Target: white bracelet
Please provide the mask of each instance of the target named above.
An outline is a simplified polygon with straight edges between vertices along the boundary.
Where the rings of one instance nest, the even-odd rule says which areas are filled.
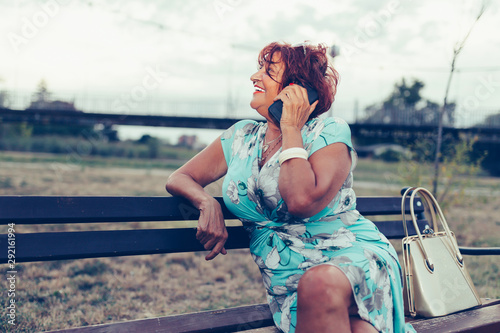
[[[304,148],[294,147],[290,148],[283,151],[279,154],[279,164],[281,165],[286,161],[290,159],[297,158],[299,158],[307,160],[308,158],[308,153]]]

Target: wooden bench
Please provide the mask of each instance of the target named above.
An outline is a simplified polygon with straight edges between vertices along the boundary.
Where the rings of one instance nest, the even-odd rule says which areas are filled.
[[[120,222],[171,221],[198,220],[198,211],[183,199],[171,197],[82,197],[0,196],[0,224],[50,224]],[[195,238],[196,228],[174,229],[104,230],[99,231],[15,233],[15,264],[27,262],[153,254],[198,251],[205,251]],[[90,326],[62,330],[56,332],[81,332],[85,333],[128,332],[279,332],[275,329],[267,303],[226,309]],[[418,332],[500,332],[500,300],[484,300],[485,304],[481,307],[442,317],[430,319],[419,319],[409,318]],[[388,197],[359,197],[357,209],[368,218],[385,220],[375,222],[380,231],[390,239],[402,239],[404,233],[400,217],[400,196]],[[242,227],[228,227],[229,237],[225,247],[229,250],[249,247],[249,239]],[[462,255],[500,254],[500,248],[479,249],[473,248],[461,248]],[[1,234],[0,239],[0,263],[8,263],[8,234]],[[424,228],[426,223],[422,205],[417,204],[419,227]],[[224,206],[221,198],[217,198],[222,205],[226,219],[236,219]]]

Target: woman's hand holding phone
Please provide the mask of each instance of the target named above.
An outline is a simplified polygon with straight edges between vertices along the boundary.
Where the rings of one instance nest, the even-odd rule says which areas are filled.
[[[287,126],[292,126],[297,128],[300,130],[308,119],[310,115],[314,110],[318,102],[318,94],[316,90],[310,87],[303,87],[298,84],[291,83],[291,84],[283,89],[274,99],[275,102],[269,107],[269,113],[275,123],[280,125],[280,127]]]

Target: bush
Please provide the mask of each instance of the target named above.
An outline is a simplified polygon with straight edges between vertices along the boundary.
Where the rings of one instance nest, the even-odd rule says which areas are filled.
[[[0,188],[5,189],[9,188],[13,188],[14,187],[12,183],[12,179],[9,177],[0,177]]]
[[[141,139],[142,143],[135,141],[122,141],[114,142],[108,141],[104,136],[67,137],[63,137],[55,135],[35,136],[31,137],[13,136],[3,137],[0,141],[0,151],[16,151],[42,153],[66,154],[77,158],[81,158],[90,156],[150,159],[160,159],[187,160],[191,158],[197,151],[191,149],[172,146],[164,144],[157,138],[146,136]]]
[[[379,155],[378,158],[386,162],[398,162],[404,159],[404,155],[399,151],[388,149]]]

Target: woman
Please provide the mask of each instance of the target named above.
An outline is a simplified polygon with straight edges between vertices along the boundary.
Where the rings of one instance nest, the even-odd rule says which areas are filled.
[[[260,69],[250,77],[255,89],[250,105],[268,122],[240,121],[227,130],[215,141],[169,177],[166,188],[171,194],[186,197],[200,212],[196,238],[211,252],[206,257],[207,261],[226,251],[224,247],[227,235],[220,204],[202,189],[210,183],[224,176],[223,195],[225,204],[243,223],[250,235],[250,251],[262,274],[275,324],[284,332],[413,332],[412,326],[404,323],[400,268],[395,250],[370,220],[364,218],[355,210],[356,198],[352,188],[352,174],[357,158],[351,142],[349,126],[338,118],[316,118],[329,109],[333,101],[339,74],[328,64],[325,47],[305,45],[293,46],[283,43],[271,43],[260,52],[259,61]],[[283,101],[283,110],[280,122],[275,122],[268,112],[269,105],[278,100]],[[310,105],[305,84],[318,90],[319,99]]]

